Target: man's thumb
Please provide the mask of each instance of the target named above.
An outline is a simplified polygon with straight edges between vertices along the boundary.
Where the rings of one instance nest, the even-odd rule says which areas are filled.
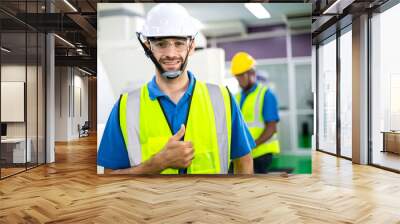
[[[172,136],[172,139],[177,141],[182,140],[180,139],[184,136],[185,132],[185,126],[186,125],[182,124],[180,129],[177,133],[176,132],[174,136]]]

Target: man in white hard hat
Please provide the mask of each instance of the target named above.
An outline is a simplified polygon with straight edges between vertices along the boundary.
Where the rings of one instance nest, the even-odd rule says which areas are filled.
[[[233,98],[227,88],[198,81],[195,77],[186,67],[189,56],[193,54],[195,46],[194,41],[197,32],[192,18],[180,4],[158,4],[149,11],[142,32],[138,34],[138,39],[146,54],[155,65],[156,73],[153,79],[139,89],[123,94],[115,105],[108,120],[99,149],[97,163],[107,169],[112,169],[111,173],[122,174],[227,174],[231,159],[233,161],[235,173],[242,174],[253,174],[252,158],[250,152],[255,145],[250,133]]]

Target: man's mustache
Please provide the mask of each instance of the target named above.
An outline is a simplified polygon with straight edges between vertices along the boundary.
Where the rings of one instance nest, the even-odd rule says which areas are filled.
[[[166,61],[178,61],[182,63],[183,62],[183,58],[179,57],[165,57],[160,59],[160,63],[164,63]]]

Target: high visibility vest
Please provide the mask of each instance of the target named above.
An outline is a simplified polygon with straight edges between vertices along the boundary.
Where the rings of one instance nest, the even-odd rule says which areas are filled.
[[[241,110],[244,118],[249,128],[250,133],[255,140],[260,137],[265,127],[264,118],[262,112],[265,94],[268,89],[268,87],[258,84],[255,90],[248,95],[245,99]],[[254,159],[268,153],[276,154],[280,152],[280,147],[278,137],[276,132],[269,140],[252,150],[252,155]],[[239,93],[235,96],[239,106],[241,99],[241,94]]]
[[[229,169],[230,157],[231,129],[231,99],[227,88],[211,84],[206,84],[196,80],[189,109],[185,132],[184,141],[191,141],[194,149],[194,158],[191,164],[187,169],[187,174],[227,174]],[[136,166],[144,162],[161,151],[169,139],[173,134],[159,101],[150,99],[149,92],[146,84],[141,88],[121,95],[119,108],[120,120],[120,125],[124,140],[128,153],[131,166]],[[178,174],[178,169],[167,168],[160,173],[162,174]]]

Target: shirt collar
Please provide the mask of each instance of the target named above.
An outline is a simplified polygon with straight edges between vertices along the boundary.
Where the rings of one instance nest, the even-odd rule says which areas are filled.
[[[254,84],[250,89],[246,91],[242,91],[242,95],[247,95],[253,92],[253,90],[254,92],[257,87],[258,85],[259,84],[255,83]]]
[[[160,90],[156,82],[156,76],[153,77],[153,78],[148,84],[149,95],[151,100],[154,100],[159,97],[166,96],[166,94]],[[192,74],[189,70],[187,73],[189,78],[189,85],[185,93],[185,94],[190,95],[192,95],[194,87],[195,79],[193,73]]]

